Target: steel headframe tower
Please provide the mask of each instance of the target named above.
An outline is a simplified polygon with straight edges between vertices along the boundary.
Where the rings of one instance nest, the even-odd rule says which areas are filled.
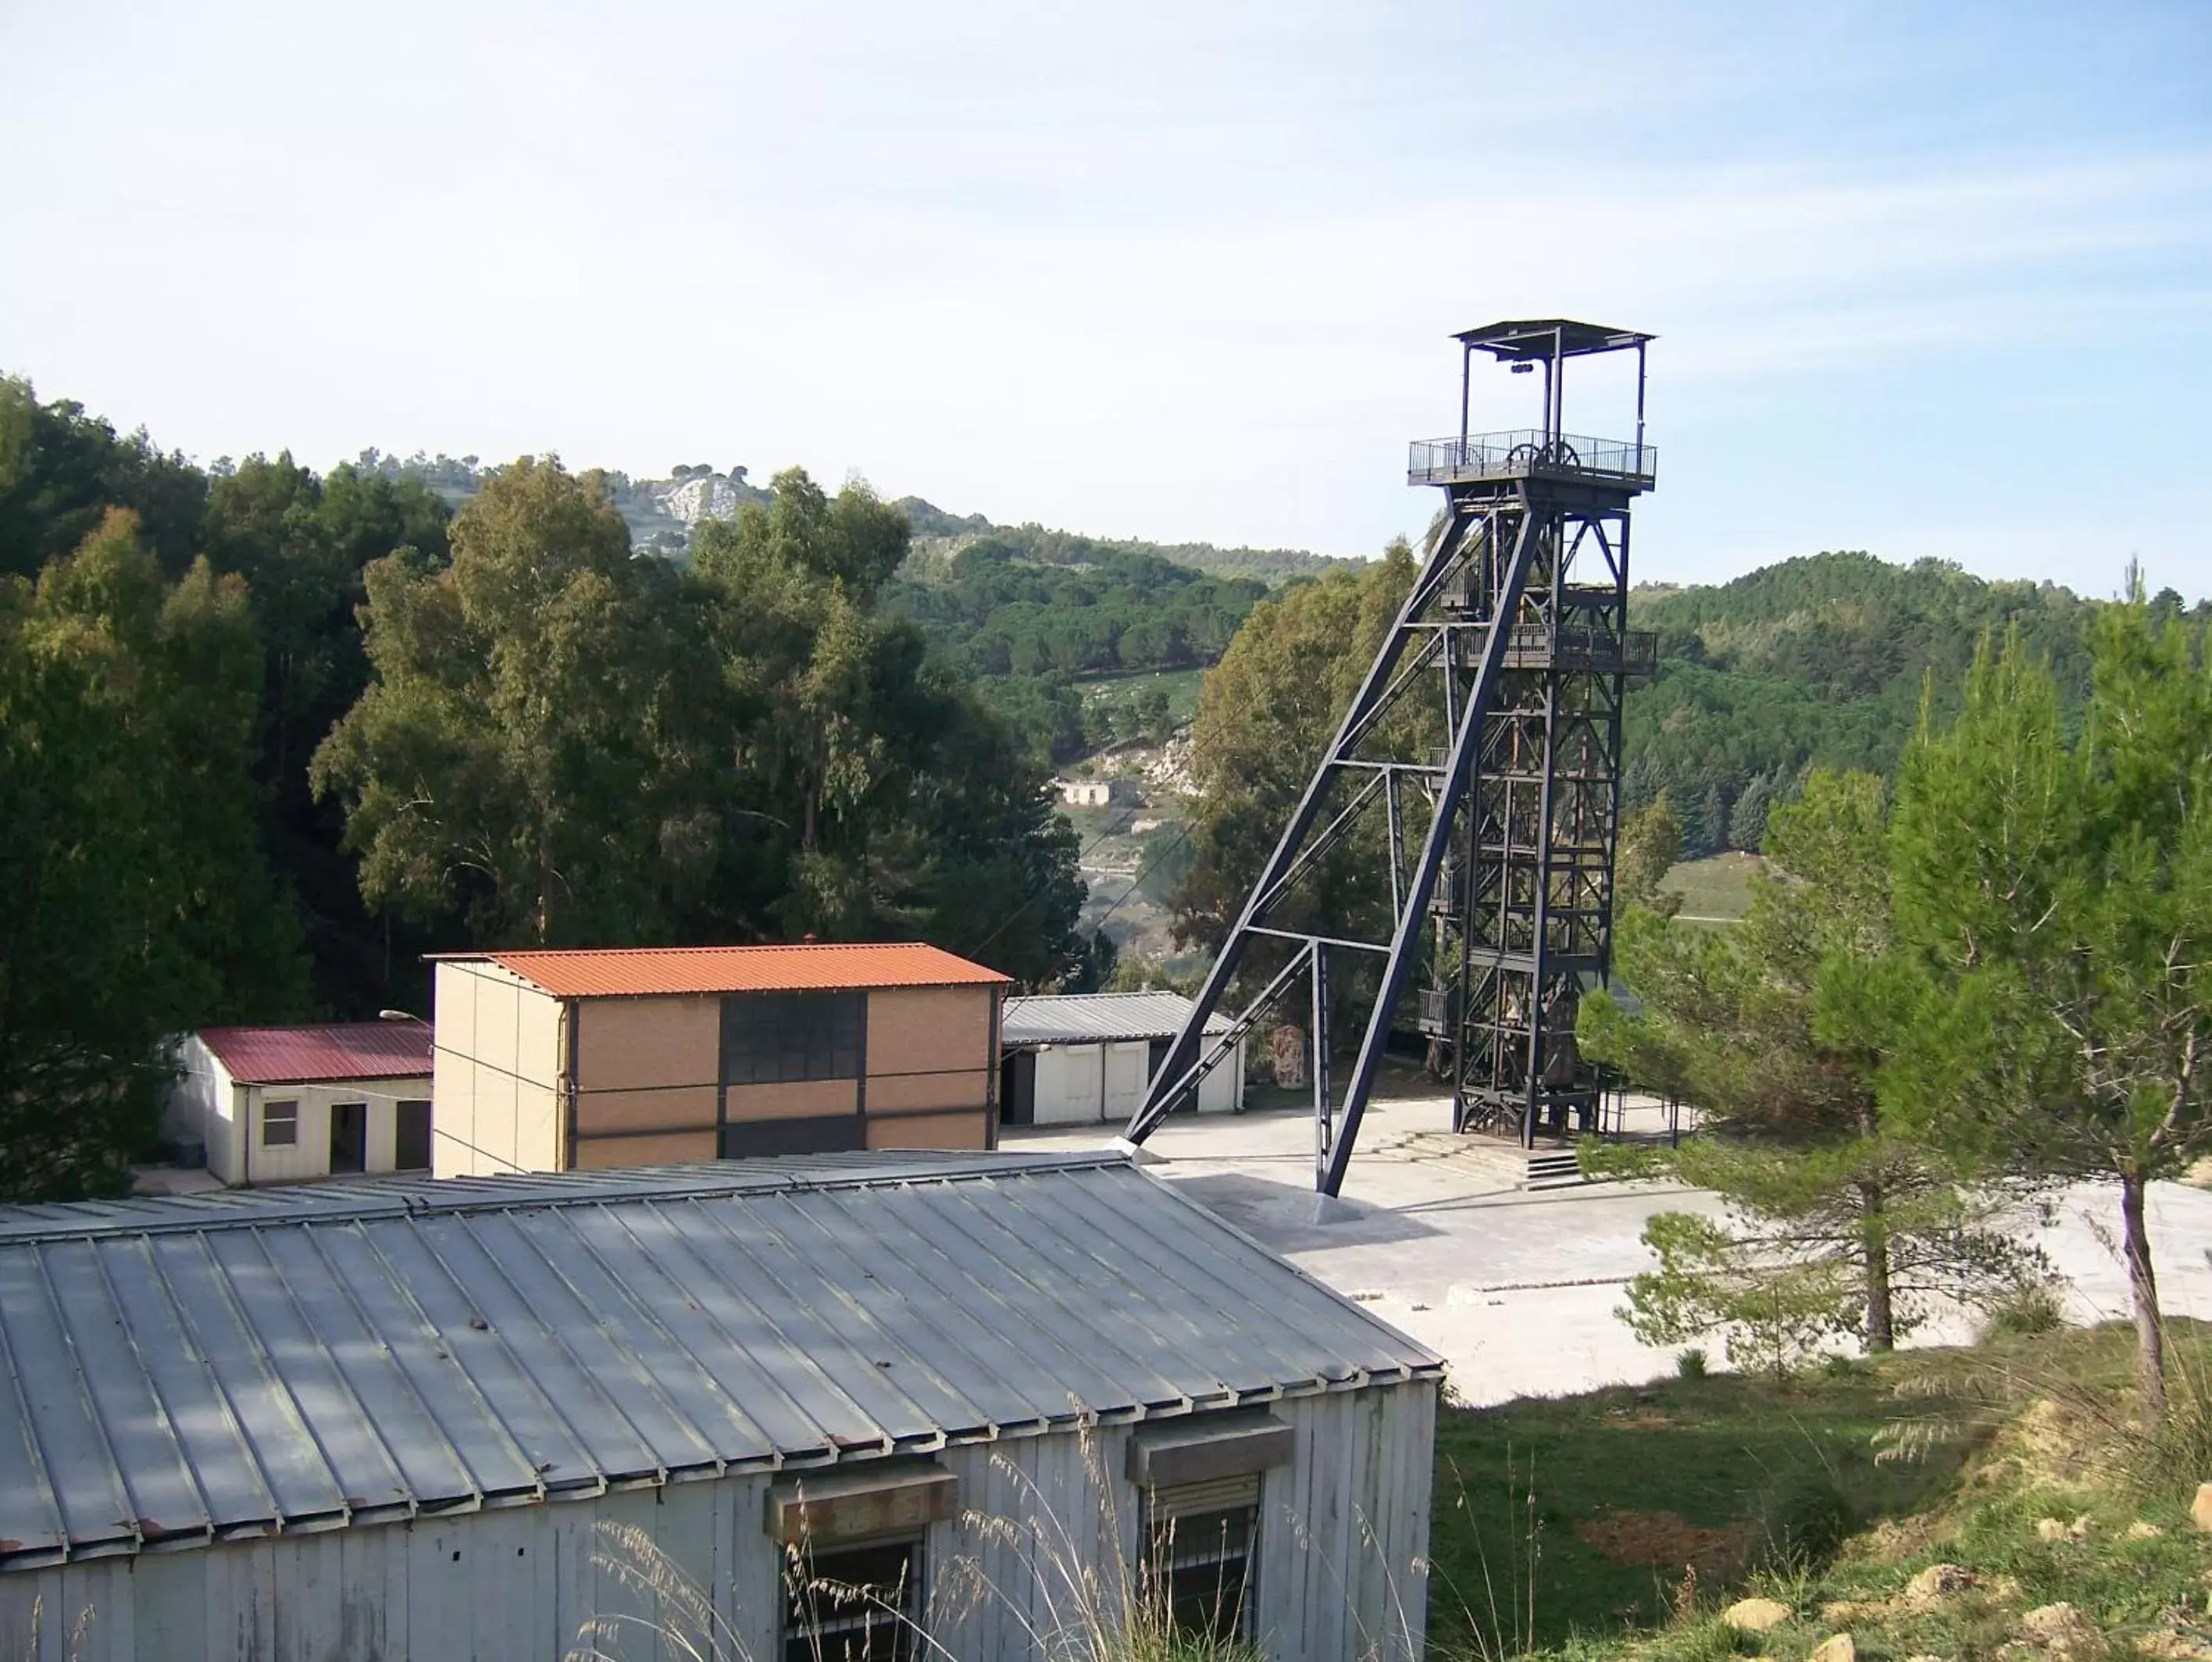
[[[1656,452],[1644,442],[1645,334],[1550,318],[1501,323],[1463,333],[1460,434],[1411,446],[1409,482],[1439,487],[1446,497],[1411,591],[1244,906],[1126,1137],[1141,1143],[1267,1012],[1304,984],[1316,1131],[1316,1187],[1338,1194],[1402,992],[1420,975],[1417,1026],[1453,1082],[1455,1129],[1516,1137],[1601,1128],[1607,1082],[1574,1046],[1574,1017],[1583,992],[1608,975],[1625,687],[1653,668],[1655,638],[1627,630],[1629,505],[1656,480]],[[1636,433],[1631,440],[1570,436],[1563,430],[1564,373],[1569,359],[1622,350],[1636,354]],[[1467,430],[1475,353],[1543,377],[1540,427],[1481,435]],[[1387,901],[1378,876],[1366,932],[1316,898],[1310,880],[1330,853],[1340,894],[1346,874],[1387,865]],[[1364,1036],[1340,1099],[1331,1096],[1331,1013],[1365,1008]],[[1205,1028],[1241,971],[1252,998],[1218,1033]],[[1370,926],[1387,904],[1388,939]]]

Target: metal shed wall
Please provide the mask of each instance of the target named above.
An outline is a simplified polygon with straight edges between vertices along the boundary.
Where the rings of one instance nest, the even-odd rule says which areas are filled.
[[[1147,1040],[1036,1045],[1033,1124],[1042,1126],[1125,1121],[1141,1106],[1151,1071],[1152,1046]],[[1232,1112],[1241,1105],[1243,1084],[1243,1055],[1241,1046],[1200,1082],[1197,1107],[1200,1113]]]
[[[748,1475],[504,1508],[81,1562],[0,1576],[0,1655],[28,1662],[220,1662],[250,1657],[304,1662],[545,1662],[567,1652],[586,1618],[633,1618],[603,1649],[640,1662],[689,1654],[659,1623],[696,1642],[697,1631],[602,1559],[629,1556],[601,1526],[633,1528],[711,1600],[731,1658],[777,1655],[779,1549],[763,1527],[769,1477]],[[1255,1635],[1268,1658],[1410,1662],[1422,1653],[1436,1385],[1425,1380],[1277,1402],[1271,1410],[1296,1432],[1295,1458],[1266,1476],[1252,1614]],[[961,1515],[929,1529],[930,1629],[943,1652],[974,1662],[1016,1662],[1041,1654],[1039,1641],[1114,1614],[1085,1592],[1087,1572],[1110,1589],[1138,1550],[1138,1494],[1124,1477],[1127,1425],[964,1446],[940,1457],[961,1479]]]

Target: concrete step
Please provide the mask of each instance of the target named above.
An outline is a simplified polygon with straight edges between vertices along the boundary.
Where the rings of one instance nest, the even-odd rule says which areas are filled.
[[[1578,1185],[1583,1181],[1576,1152],[1553,1146],[1530,1150],[1504,1140],[1483,1135],[1419,1131],[1406,1138],[1405,1151],[1414,1157],[1443,1160],[1495,1181],[1499,1186],[1533,1191]]]

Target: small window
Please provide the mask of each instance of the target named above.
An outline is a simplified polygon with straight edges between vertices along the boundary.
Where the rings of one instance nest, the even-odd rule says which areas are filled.
[[[784,1662],[912,1662],[922,1654],[921,1541],[910,1538],[836,1548],[792,1547],[787,1554],[781,1648]]]
[[[1146,1588],[1176,1634],[1224,1644],[1243,1637],[1251,1586],[1259,1519],[1259,1477],[1254,1477],[1152,1490],[1145,1496]]]
[[[262,1146],[265,1148],[297,1146],[299,1132],[299,1106],[296,1101],[269,1101],[264,1105],[262,1117]]]
[[[855,1078],[860,1074],[864,994],[852,993],[739,994],[724,998],[722,1022],[723,1080],[728,1085]]]

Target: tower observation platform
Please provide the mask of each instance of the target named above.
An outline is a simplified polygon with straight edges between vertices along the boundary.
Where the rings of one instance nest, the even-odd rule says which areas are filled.
[[[1313,1097],[1316,1187],[1338,1193],[1384,1049],[1410,1043],[1450,1086],[1455,1129],[1520,1141],[1607,1131],[1616,1082],[1579,1054],[1573,1034],[1581,998],[1609,978],[1625,690],[1656,669],[1656,636],[1627,628],[1630,505],[1656,483],[1656,454],[1644,435],[1646,334],[1561,318],[1496,323],[1453,337],[1462,350],[1459,432],[1410,446],[1407,481],[1443,493],[1421,566],[1396,619],[1223,943],[1182,1034],[1168,1052],[1127,1135],[1139,1143],[1261,1021],[1304,1020]],[[1566,370],[1573,360],[1632,351],[1636,363],[1633,435],[1611,440],[1568,434],[1564,422]],[[1477,357],[1542,379],[1537,424],[1476,434],[1468,427]],[[1340,1052],[1331,1032],[1349,1022],[1361,1034],[1340,1096],[1333,1087]],[[1226,1033],[1204,1031],[1218,1007],[1235,1010]]]

